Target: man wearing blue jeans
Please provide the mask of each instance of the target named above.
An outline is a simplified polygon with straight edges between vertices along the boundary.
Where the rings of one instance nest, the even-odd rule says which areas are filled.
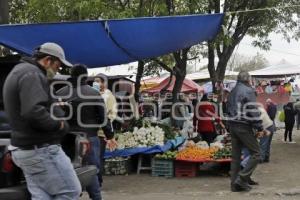
[[[44,147],[28,150],[12,150],[12,157],[16,165],[21,167],[25,175],[27,186],[31,194],[31,198],[34,200],[41,200],[62,199],[69,200],[78,199],[81,192],[81,186],[79,182],[70,160],[65,154],[60,146],[61,145],[52,145]]]
[[[45,43],[36,49],[32,58],[24,58],[20,64],[16,65],[6,79],[3,90],[4,104],[5,109],[10,125],[12,129],[11,142],[12,157],[15,164],[21,168],[26,179],[28,189],[33,200],[49,200],[53,199],[66,200],[78,200],[81,192],[81,186],[70,160],[63,151],[60,145],[61,138],[68,132],[68,122],[62,121],[54,120],[52,116],[60,117],[64,115],[63,111],[57,107],[54,108],[53,116],[49,112],[52,102],[49,85],[48,81],[52,79],[62,65],[72,66],[65,59],[64,51],[60,46],[54,43]]]
[[[267,128],[267,132],[268,131],[271,133],[268,135],[266,135],[261,138],[260,139],[261,155],[261,163],[265,162],[269,162],[270,157],[271,143],[275,130],[275,125],[270,126],[272,127]]]
[[[260,113],[257,108],[256,101],[255,91],[251,88],[251,77],[249,73],[245,71],[241,71],[237,78],[237,83],[235,87],[231,92],[228,98],[228,110],[229,132],[231,133],[232,147],[231,177],[231,191],[235,192],[250,191],[251,187],[249,184],[249,180],[256,167],[259,162],[260,156],[260,150],[258,142],[256,138],[257,135],[262,135],[263,131],[262,120],[260,120]],[[249,150],[250,154],[250,158],[245,167],[241,170],[240,166],[241,162],[241,155],[243,146]]]
[[[86,133],[90,142],[91,147],[89,153],[86,158],[88,164],[97,166],[98,170],[100,170],[100,141],[98,137],[98,131],[101,127],[107,139],[108,148],[115,142],[113,138],[114,134],[111,128],[108,118],[107,120],[105,103],[100,95],[97,91],[87,84],[87,68],[83,65],[74,65],[71,71],[71,77],[69,80],[73,87],[67,86],[58,91],[57,94],[59,96],[65,97],[72,92],[72,95],[68,98],[62,100],[72,105],[73,111],[80,111],[75,113],[78,115],[73,115],[69,122],[72,130]],[[86,189],[89,195],[92,200],[101,200],[101,188],[97,174],[93,178],[91,183]]]

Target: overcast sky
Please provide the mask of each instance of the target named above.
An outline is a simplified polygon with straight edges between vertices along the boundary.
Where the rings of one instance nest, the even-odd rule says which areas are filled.
[[[264,51],[259,49],[252,46],[251,47],[252,38],[247,36],[241,42],[239,46],[235,51],[236,52],[240,54],[246,55],[250,55],[248,56],[254,55],[258,52],[264,55],[272,66],[272,64],[277,64],[283,59],[284,59],[289,63],[300,66],[300,44],[299,40],[298,42],[294,40],[289,43],[284,40],[280,35],[272,34],[271,33],[270,38],[272,41],[272,46],[270,51]]]
[[[274,65],[278,64],[281,60],[285,59],[289,63],[294,66],[295,65],[300,65],[300,42],[294,41],[294,40],[289,43],[282,39],[281,35],[271,34],[270,37],[272,41],[272,46],[270,51],[264,51],[258,48],[253,47],[251,44],[253,40],[251,37],[247,36],[242,40],[240,44],[235,50],[233,56],[236,53],[243,55],[252,56],[256,55],[258,52],[264,55],[267,60],[268,60],[270,65]],[[106,73],[104,74],[112,75],[121,74],[119,75],[136,74],[136,69],[137,63],[132,63],[128,66],[136,66],[129,72],[127,65],[123,65],[116,67],[104,68],[90,69],[89,72],[91,74]],[[202,66],[207,64],[207,59],[202,59],[201,62],[196,64],[198,66],[195,68],[199,68]]]

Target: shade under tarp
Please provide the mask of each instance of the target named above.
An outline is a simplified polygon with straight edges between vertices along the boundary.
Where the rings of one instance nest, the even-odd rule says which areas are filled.
[[[143,92],[150,93],[150,94],[159,93],[164,89],[168,92],[172,92],[175,84],[176,79],[175,76],[173,76],[170,84],[168,85],[170,78],[170,77],[165,78],[160,84],[154,87],[147,89],[143,90]],[[204,91],[204,89],[196,83],[193,81],[188,79],[184,79],[181,90],[180,92],[185,93],[203,93]]]
[[[300,66],[299,64],[297,65],[287,63],[284,63],[273,66],[272,66],[258,70],[252,71],[250,73],[252,77],[261,78],[272,78],[290,76],[300,74]]]
[[[60,44],[65,50],[67,59],[73,63],[81,63],[86,64],[90,68],[114,65],[131,62],[144,59],[152,58],[176,51],[200,43],[200,42],[213,39],[217,34],[220,28],[224,14],[210,14],[208,15],[177,16],[140,18],[117,20],[106,20],[56,23],[33,24],[19,25],[0,25],[0,44],[15,50],[23,54],[31,55],[36,47],[45,42],[54,42]]]

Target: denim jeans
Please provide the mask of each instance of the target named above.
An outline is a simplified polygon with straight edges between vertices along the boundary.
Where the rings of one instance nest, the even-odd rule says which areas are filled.
[[[244,169],[250,157],[250,153],[248,149],[247,148],[243,148],[242,151],[243,159],[241,163],[241,165]]]
[[[275,129],[275,126],[274,125],[266,129],[272,133],[268,136],[265,136],[261,138],[260,139],[261,156],[261,160],[269,159],[270,155],[271,142],[272,140]]]
[[[233,185],[238,178],[239,178],[243,181],[247,181],[251,178],[250,177],[256,168],[257,164],[259,163],[260,155],[260,148],[257,140],[255,136],[254,137],[254,132],[251,126],[239,123],[231,123],[230,125],[230,129],[232,144],[232,151],[231,174],[231,182]],[[248,161],[244,168],[241,171],[241,158],[242,150],[243,148],[247,148],[249,150],[250,156]]]
[[[100,168],[98,175],[100,187],[102,187],[103,179],[102,174],[103,176],[104,171],[104,167],[105,161],[104,157],[106,148],[106,140],[105,142],[104,137],[99,137],[100,141],[100,166],[99,170]]]
[[[87,156],[87,161],[89,165],[95,165],[98,169],[98,173],[100,169],[100,141],[98,136],[94,136],[96,137],[89,137],[91,148]],[[101,191],[100,185],[97,173],[92,179],[92,181],[91,183],[86,189],[89,195],[92,200],[102,200]]]
[[[77,176],[73,168],[72,164],[70,160],[63,151],[59,145],[52,145],[42,148],[37,148],[33,150],[19,150],[19,149],[12,151],[12,156],[14,163],[22,169],[27,183],[28,190],[30,191],[32,200],[78,200],[81,193],[81,186]]]

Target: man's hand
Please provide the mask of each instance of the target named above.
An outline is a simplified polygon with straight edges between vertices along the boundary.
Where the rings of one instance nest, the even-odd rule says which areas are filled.
[[[272,133],[270,131],[266,130],[264,130],[264,136],[268,136]]]
[[[260,138],[264,136],[265,134],[265,132],[263,131],[259,131],[257,132],[256,132],[255,136],[258,138]]]
[[[106,140],[107,146],[110,151],[114,151],[117,147],[118,145],[115,139],[113,138],[114,139]]]

